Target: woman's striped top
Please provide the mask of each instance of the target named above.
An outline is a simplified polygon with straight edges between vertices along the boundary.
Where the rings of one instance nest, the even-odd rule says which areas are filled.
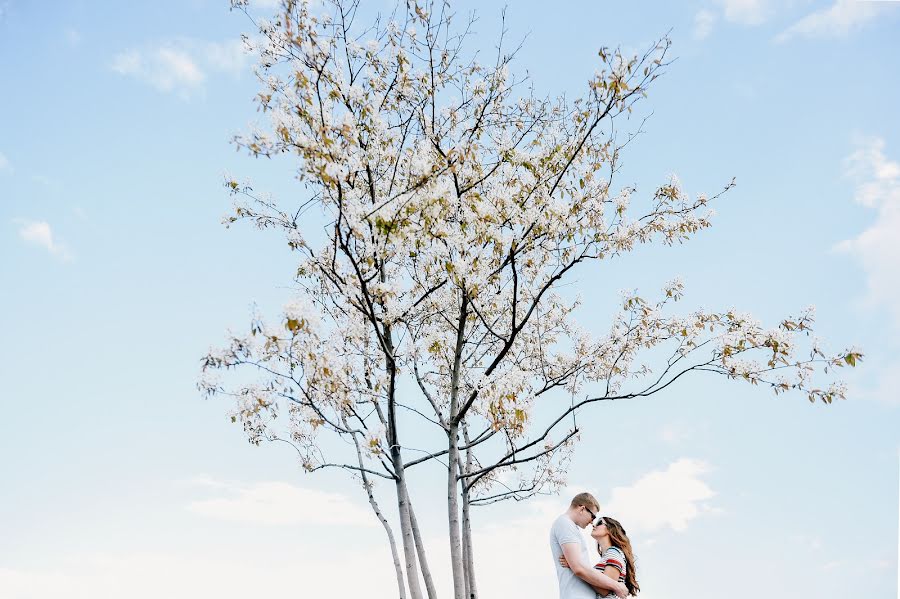
[[[618,569],[619,573],[618,582],[625,583],[626,561],[624,553],[617,547],[611,546],[602,552],[600,561],[595,566],[595,568],[602,571],[608,566],[612,566]],[[598,597],[616,597],[612,592],[606,595],[598,595]]]

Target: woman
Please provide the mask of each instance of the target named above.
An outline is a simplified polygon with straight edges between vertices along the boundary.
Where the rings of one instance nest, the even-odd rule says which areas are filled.
[[[606,575],[625,584],[630,595],[637,595],[641,589],[637,581],[633,554],[630,542],[622,525],[614,519],[605,516],[597,519],[590,536],[597,541],[601,560],[594,566]],[[563,567],[569,567],[563,555],[559,560]],[[609,597],[610,595],[598,595],[598,597]]]

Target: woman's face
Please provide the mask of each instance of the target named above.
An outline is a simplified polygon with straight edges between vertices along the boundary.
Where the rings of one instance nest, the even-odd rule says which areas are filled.
[[[591,532],[591,537],[594,539],[599,541],[602,538],[608,536],[609,533],[607,528],[603,519],[601,519],[599,524],[594,526]]]

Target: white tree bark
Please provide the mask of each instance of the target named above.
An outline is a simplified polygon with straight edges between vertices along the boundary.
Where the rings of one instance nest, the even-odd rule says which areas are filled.
[[[383,514],[374,496],[371,483],[366,472],[360,471],[362,485],[366,492],[370,506],[384,529],[388,538],[398,587],[399,599],[406,599],[406,587],[404,581],[404,575],[400,560],[393,532],[389,523]],[[357,437],[354,434],[353,439],[361,469],[364,462]],[[344,423],[346,427],[346,419]]]
[[[475,571],[470,513],[470,494],[471,490],[469,481],[464,480],[462,485],[463,547],[466,582],[466,594],[468,599],[477,599],[477,588]],[[467,425],[463,422],[463,438],[467,447],[465,466],[460,470],[466,473],[472,470],[473,462],[471,444]]]
[[[400,521],[406,571],[406,576],[411,599],[424,599],[420,583],[417,563],[415,542],[412,530],[408,493],[402,471],[402,463],[401,470],[398,474],[398,480],[396,485],[398,505],[398,512]]]
[[[448,475],[447,482],[448,504],[448,519],[450,543],[451,565],[455,599],[466,599],[465,577],[460,526],[459,488],[459,425],[456,419],[458,403],[462,353],[465,340],[465,330],[468,302],[467,291],[463,288],[460,294],[461,298],[457,329],[456,344],[452,374],[450,406],[450,424],[448,434]]]
[[[433,579],[427,559],[426,551],[422,540],[420,531],[414,509],[411,500],[409,504],[410,519],[418,556],[423,578],[425,582],[426,590],[429,599],[437,599],[437,593],[435,589]]]

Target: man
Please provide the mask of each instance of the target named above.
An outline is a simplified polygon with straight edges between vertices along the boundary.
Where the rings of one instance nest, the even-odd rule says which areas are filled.
[[[604,593],[612,592],[619,597],[626,597],[628,593],[626,586],[588,565],[588,547],[580,531],[594,521],[599,511],[599,503],[590,493],[580,493],[573,498],[567,511],[555,520],[550,530],[550,544],[559,584],[560,599],[595,599],[598,591]],[[561,554],[565,556],[570,568],[563,568],[559,561]]]

